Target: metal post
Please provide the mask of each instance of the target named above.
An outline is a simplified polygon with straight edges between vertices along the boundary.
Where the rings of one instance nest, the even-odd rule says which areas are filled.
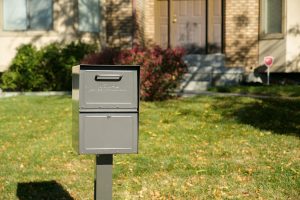
[[[108,154],[106,155],[96,155],[96,160],[95,177],[94,196],[94,200],[112,200],[112,172],[113,160],[113,156],[112,154]]]
[[[270,85],[270,68],[271,67],[267,66],[267,85]]]

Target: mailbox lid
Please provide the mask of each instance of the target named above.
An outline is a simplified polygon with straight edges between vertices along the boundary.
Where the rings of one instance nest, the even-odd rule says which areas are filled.
[[[79,147],[80,154],[112,154],[133,153],[137,153],[138,139],[138,113],[80,113],[80,133],[79,138],[80,142]]]
[[[80,87],[79,98],[80,103],[79,105],[81,109],[109,109],[122,108],[136,109],[138,108],[139,90],[139,66],[115,66],[111,67],[105,66],[94,66],[92,67],[81,67],[80,74]]]

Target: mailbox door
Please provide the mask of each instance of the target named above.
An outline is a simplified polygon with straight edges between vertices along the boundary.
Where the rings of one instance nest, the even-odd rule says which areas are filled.
[[[107,154],[130,153],[137,153],[138,133],[138,113],[80,113],[80,145],[79,150],[81,154]]]
[[[113,109],[117,108],[121,109],[125,108],[136,109],[138,108],[138,74],[137,70],[81,70],[80,75],[80,109]]]

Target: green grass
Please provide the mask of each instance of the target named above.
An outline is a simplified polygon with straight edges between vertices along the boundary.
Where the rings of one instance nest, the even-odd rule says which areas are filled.
[[[210,88],[209,90],[214,92],[233,93],[249,94],[254,95],[262,95],[278,97],[300,97],[300,86],[294,85],[286,85],[282,86],[278,85],[266,86],[267,85],[263,85],[259,86],[228,86],[224,87],[224,86]]]
[[[300,197],[300,101],[296,99],[256,99],[241,97],[204,97],[200,97],[149,103],[151,102],[141,102],[139,149],[139,155],[114,155],[113,194],[115,199],[296,199]],[[72,151],[71,144],[71,97],[29,97],[22,96],[0,100],[0,199],[43,199],[43,195],[51,196],[55,199],[93,199],[94,156],[79,156]]]

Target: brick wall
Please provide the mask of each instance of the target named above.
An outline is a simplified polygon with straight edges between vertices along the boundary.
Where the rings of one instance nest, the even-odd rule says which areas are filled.
[[[106,0],[106,25],[107,45],[115,47],[131,47],[132,42],[137,43],[144,46],[153,43],[155,34],[154,32],[155,27],[154,8],[155,0],[135,0],[135,15],[133,15],[133,0]]]
[[[253,70],[258,64],[258,56],[259,52],[258,47],[259,21],[259,0],[225,0],[225,7],[224,20],[225,24],[224,37],[226,61],[226,66],[230,66],[233,67],[238,66],[242,66],[246,67],[246,70],[249,71]]]
[[[155,8],[154,3],[155,5],[155,0],[136,0],[136,32],[136,42],[141,45],[143,46],[151,44],[154,42],[155,30]]]
[[[144,19],[145,27],[145,33],[146,43],[149,44],[153,43],[154,42],[155,32],[155,0],[145,0],[145,21]]]
[[[133,28],[134,22],[133,24],[132,5],[132,1],[130,0],[106,0],[106,28],[107,44],[112,47],[130,47],[132,46],[133,34]]]
[[[138,44],[144,46],[145,44],[144,28],[145,28],[144,22],[145,16],[144,12],[145,8],[145,1],[143,0],[136,0],[136,14],[135,18],[136,22],[135,27],[135,44]]]

